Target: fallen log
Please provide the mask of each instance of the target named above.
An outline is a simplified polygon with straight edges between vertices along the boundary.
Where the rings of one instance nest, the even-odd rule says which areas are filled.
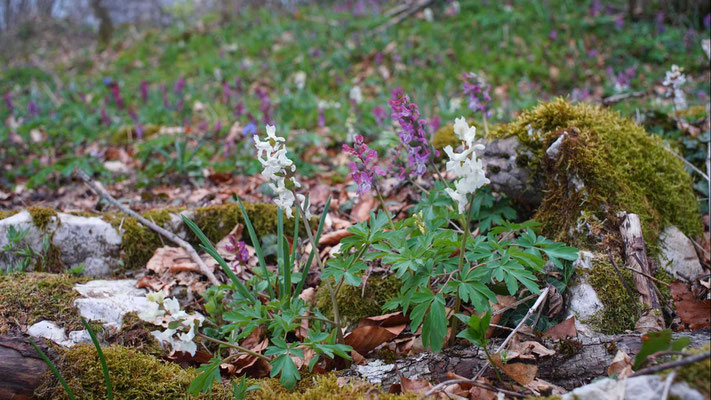
[[[606,377],[608,368],[618,350],[624,351],[633,358],[641,348],[640,334],[622,334],[620,335],[599,335],[595,337],[583,337],[576,339],[550,340],[545,341],[546,346],[556,350],[556,354],[537,360],[539,378],[569,390],[583,385],[598,377]],[[453,346],[437,354],[423,353],[396,360],[397,365],[387,364],[372,368],[355,365],[341,375],[360,378],[375,383],[382,384],[385,389],[395,383],[400,383],[399,375],[410,378],[419,377],[435,382],[445,381],[447,372],[452,372],[460,376],[472,377],[487,363],[485,352],[478,347]],[[694,332],[674,333],[675,338],[686,336],[691,339],[691,347],[702,347],[709,344],[710,334],[708,330]],[[495,349],[501,341],[491,342],[491,350]],[[492,380],[496,380],[490,370],[485,376]]]
[[[49,368],[26,338],[21,336],[0,336],[0,400],[25,400],[34,399],[34,389],[39,386],[44,375]],[[45,346],[42,340],[37,340],[37,345],[51,358],[55,354]]]

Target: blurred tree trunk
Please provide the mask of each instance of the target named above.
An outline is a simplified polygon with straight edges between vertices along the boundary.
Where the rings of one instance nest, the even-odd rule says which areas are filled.
[[[99,28],[98,37],[100,46],[103,47],[108,46],[111,40],[113,33],[114,28],[109,14],[107,10],[102,3],[102,0],[91,0],[91,6],[93,10],[95,16],[99,21]]]

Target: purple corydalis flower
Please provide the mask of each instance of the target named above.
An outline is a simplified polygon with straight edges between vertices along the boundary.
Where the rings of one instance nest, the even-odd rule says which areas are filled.
[[[346,144],[343,145],[343,150],[351,154],[357,160],[354,162],[350,162],[349,167],[351,171],[350,176],[357,185],[356,193],[360,196],[369,192],[372,188],[374,183],[373,181],[375,177],[384,175],[385,173],[381,168],[376,165],[377,161],[377,152],[371,149],[364,143],[364,139],[362,135],[356,135],[353,147],[351,147]]]
[[[663,33],[665,30],[664,22],[665,18],[665,13],[661,11],[657,13],[656,18],[656,27],[657,33]]]
[[[438,114],[430,119],[429,123],[431,131],[437,131],[441,126],[441,118]]]
[[[140,92],[141,98],[144,103],[147,101],[148,97],[148,84],[144,79],[140,84]]]
[[[249,260],[249,252],[246,245],[245,241],[238,241],[234,235],[228,236],[229,243],[225,247],[226,250],[236,255],[235,262],[232,268],[236,271],[238,265],[245,265]]]
[[[240,118],[244,112],[244,105],[242,101],[240,101],[235,105],[234,109],[233,114],[235,118]]]
[[[318,111],[318,125],[319,127],[323,127],[326,125],[324,109],[323,108],[319,108]]]
[[[106,108],[102,108],[100,112],[100,115],[102,124],[107,125],[107,126],[110,125],[110,120],[108,116]]]
[[[378,125],[381,125],[387,116],[387,114],[385,108],[379,105],[375,107],[374,107],[372,111],[372,113],[375,118]]]
[[[615,75],[614,70],[610,67],[607,68],[606,71],[613,81],[616,91],[623,91],[629,89],[631,85],[631,81],[636,77],[637,73],[637,65],[633,65],[620,72]]]
[[[404,94],[402,89],[394,89],[392,99],[389,101],[392,111],[391,117],[400,124],[401,130],[397,133],[402,143],[407,149],[408,157],[407,165],[412,176],[420,176],[425,173],[430,156],[430,147],[425,128],[427,121],[420,118],[420,113],[417,104],[410,102],[409,97]]]
[[[594,0],[590,8],[590,12],[591,16],[595,17],[599,15],[601,10],[601,1],[599,0]]]
[[[109,88],[111,93],[114,101],[118,109],[121,110],[123,109],[125,104],[121,95],[119,86],[117,84],[113,84],[109,86]]]
[[[554,41],[558,38],[558,34],[556,30],[554,29],[550,31],[549,36],[549,40],[550,38],[553,42]]]
[[[14,112],[14,106],[12,101],[10,92],[8,90],[3,96],[4,101],[10,115],[11,113],[11,116]]]
[[[471,72],[463,74],[463,94],[469,98],[468,108],[472,111],[486,113],[488,104],[491,100],[490,92],[490,86],[480,77],[476,74]]]
[[[270,99],[265,89],[258,88],[257,87],[256,92],[257,95],[260,99],[260,105],[259,109],[262,114],[263,118],[263,122],[268,125],[273,125],[273,113],[272,104]]]
[[[620,29],[624,27],[625,23],[624,16],[623,14],[619,14],[616,19],[615,24],[616,28]]]
[[[181,95],[184,88],[185,88],[186,84],[185,79],[181,77],[177,80],[174,88],[174,92],[178,95]]]
[[[711,12],[704,17],[703,22],[704,27],[707,29],[711,28]]]
[[[38,115],[40,112],[39,108],[35,102],[33,101],[29,101],[27,110],[28,114],[30,117],[34,117]]]
[[[220,101],[224,104],[228,104],[230,101],[231,97],[231,93],[232,91],[228,82],[224,81],[222,85],[221,97]]]
[[[223,127],[222,122],[218,120],[215,124],[213,128],[214,134],[217,135],[221,132]]]

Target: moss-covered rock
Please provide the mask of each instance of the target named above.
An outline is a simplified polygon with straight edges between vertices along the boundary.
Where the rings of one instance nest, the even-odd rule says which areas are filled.
[[[198,374],[196,370],[191,368],[183,369],[178,364],[162,361],[153,356],[123,346],[112,346],[103,348],[113,385],[113,394],[115,399],[148,400],[161,399],[165,400],[192,399],[231,399],[231,393],[226,385],[216,384],[211,395],[189,396],[187,393],[190,383]],[[62,352],[57,366],[78,399],[106,399],[104,378],[96,350],[93,345],[78,345]],[[42,385],[34,392],[38,399],[68,399],[63,389],[51,373],[47,372]]]
[[[57,218],[57,212],[51,208],[34,206],[28,208],[28,212],[31,214],[33,224],[41,230],[45,230],[53,218]]]
[[[382,306],[397,295],[403,283],[394,275],[389,275],[385,277],[372,275],[368,279],[365,291],[362,295],[362,288],[348,285],[343,285],[339,291],[337,298],[340,314],[343,322],[351,324],[356,323],[362,318],[366,317],[379,315],[383,313]],[[316,298],[317,306],[328,318],[333,318],[333,312],[329,290],[323,283],[317,291]]]
[[[711,397],[711,380],[708,379],[711,375],[711,359],[707,358],[705,360],[699,361],[682,367],[677,370],[677,374],[675,378],[675,382],[685,382],[701,393],[707,398]],[[691,349],[687,352],[694,354],[697,354],[709,351],[710,346],[708,345],[702,348]],[[671,371],[664,371],[662,375],[666,376]]]
[[[626,282],[621,281],[618,274],[610,263],[600,258],[594,258],[592,268],[588,271],[579,273],[585,275],[587,280],[594,289],[605,308],[595,316],[583,322],[592,326],[596,331],[606,334],[615,334],[622,333],[627,330],[633,330],[637,319],[635,305],[624,287],[625,283],[629,287],[634,287],[632,273],[625,269],[619,271]]]
[[[598,216],[610,229],[617,230],[616,213],[622,211],[637,213],[642,220],[645,240],[651,249],[655,250],[659,232],[667,225],[675,225],[690,237],[695,237],[702,229],[696,198],[692,189],[692,181],[682,162],[666,151],[660,138],[651,136],[632,121],[611,110],[585,104],[570,104],[561,98],[524,112],[516,121],[499,127],[492,132],[492,138],[516,137],[521,144],[536,156],[530,166],[545,176],[546,188],[543,201],[533,218],[542,223],[545,233],[553,238],[584,246],[576,233],[580,218],[585,212]],[[546,150],[563,135],[567,136],[559,144],[556,157],[547,157]]]
[[[0,220],[10,217],[20,212],[20,210],[0,210]]]
[[[65,274],[33,273],[17,273],[0,275],[0,334],[7,332],[11,328],[20,325],[31,325],[42,320],[49,320],[58,322],[68,331],[80,329],[81,325],[78,312],[73,305],[74,300],[80,296],[73,288],[75,284],[85,282],[89,279]]]
[[[288,390],[281,386],[276,378],[255,380],[249,383],[258,384],[261,389],[250,393],[247,399],[262,400],[331,400],[352,399],[356,400],[371,399],[389,400],[394,399],[402,400],[411,399],[418,399],[422,395],[414,394],[392,394],[380,392],[376,386],[360,381],[351,381],[345,384],[339,384],[335,373],[319,375],[312,375],[301,380],[293,391]]]

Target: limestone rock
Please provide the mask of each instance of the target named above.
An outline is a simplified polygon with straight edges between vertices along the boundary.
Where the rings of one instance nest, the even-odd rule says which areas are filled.
[[[659,241],[661,252],[659,259],[660,264],[665,271],[678,278],[684,279],[688,278],[692,279],[704,271],[699,260],[693,242],[680,230],[674,226],[669,226],[660,234]]]
[[[503,139],[485,142],[486,147],[481,157],[494,191],[502,192],[519,203],[534,208],[543,200],[543,180],[538,177],[533,177],[530,168],[527,164],[534,155],[529,151],[525,151],[516,137],[510,137]]]
[[[82,343],[91,343],[91,339],[87,330],[75,331],[70,332],[69,336],[66,335],[65,330],[52,321],[44,320],[39,322],[38,322],[29,327],[27,333],[34,337],[44,338],[62,346],[69,347]]]
[[[587,385],[582,386],[562,396],[562,400],[626,400],[657,399],[661,398],[665,382],[663,378],[658,375],[643,375],[622,380],[618,380],[610,378],[601,379]],[[684,400],[702,400],[706,398],[703,395],[683,382],[672,384],[670,391],[670,398],[678,398]]]
[[[27,210],[21,212],[4,219],[0,220],[0,250],[9,244],[9,240],[8,235],[11,229],[19,232],[26,231],[26,233],[21,241],[13,246],[17,250],[24,249],[28,247],[37,253],[41,253],[43,248],[43,241],[47,234],[33,224],[32,217]],[[15,268],[23,259],[18,256],[12,251],[0,251],[0,271],[5,271]],[[52,221],[46,229],[51,229],[56,226],[56,222]]]
[[[74,300],[74,304],[79,310],[80,315],[88,320],[101,321],[106,326],[113,329],[120,329],[124,315],[130,312],[142,313],[151,310],[150,302],[146,299],[144,290],[135,288],[136,280],[125,279],[123,280],[97,280],[74,286],[76,290],[85,297]]]

